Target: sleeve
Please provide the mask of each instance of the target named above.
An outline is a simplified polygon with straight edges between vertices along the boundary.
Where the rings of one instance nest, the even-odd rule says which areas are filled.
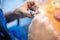
[[[4,16],[3,13],[2,9],[0,9],[0,34],[0,39],[2,40],[3,38],[2,38],[1,37],[5,37],[4,38],[4,39],[4,40],[8,38],[8,40],[10,39],[11,40],[10,36],[9,35],[8,31],[6,27],[8,27],[6,25],[6,21]]]

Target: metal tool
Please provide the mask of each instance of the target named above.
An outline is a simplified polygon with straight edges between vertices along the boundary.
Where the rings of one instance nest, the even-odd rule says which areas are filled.
[[[31,10],[30,11],[31,16],[33,16],[37,13]]]

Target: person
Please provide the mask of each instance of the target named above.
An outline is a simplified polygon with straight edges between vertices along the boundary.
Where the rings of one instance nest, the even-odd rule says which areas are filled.
[[[28,38],[26,33],[25,32],[23,28],[17,27],[16,26],[9,29],[7,29],[6,23],[8,23],[12,21],[21,17],[21,18],[28,17],[32,18],[33,16],[32,17],[27,9],[27,3],[19,7],[15,10],[11,12],[5,12],[4,16],[3,13],[3,11],[0,7],[0,39],[3,40],[15,40],[15,36],[18,40],[27,40],[27,38]]]

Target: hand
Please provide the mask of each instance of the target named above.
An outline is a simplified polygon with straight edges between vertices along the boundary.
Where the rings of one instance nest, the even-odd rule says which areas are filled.
[[[34,1],[29,1],[25,3],[16,9],[17,14],[21,14],[20,17],[24,17],[29,16],[27,17],[33,18],[33,15],[32,17],[29,10],[31,10],[35,12],[38,8]]]
[[[26,9],[28,9],[27,4],[27,2],[25,3],[16,9],[15,12],[16,14],[20,14],[20,16],[21,18],[28,17],[32,18],[33,16],[32,17],[29,10]]]

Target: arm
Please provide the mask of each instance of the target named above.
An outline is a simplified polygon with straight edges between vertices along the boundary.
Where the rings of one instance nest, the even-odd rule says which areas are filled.
[[[19,7],[12,12],[6,12],[5,15],[7,22],[9,22],[19,18],[23,18],[27,16],[28,14],[29,16],[29,12],[27,10],[27,6],[25,2],[24,4]]]
[[[12,12],[9,12],[5,13],[5,15],[7,22],[9,22],[14,20],[18,18],[23,18],[28,16],[29,17],[33,18],[33,16],[31,16],[30,12],[27,10],[33,10],[33,11],[37,10],[37,6],[36,6],[34,1],[28,1],[26,2],[22,5]]]

